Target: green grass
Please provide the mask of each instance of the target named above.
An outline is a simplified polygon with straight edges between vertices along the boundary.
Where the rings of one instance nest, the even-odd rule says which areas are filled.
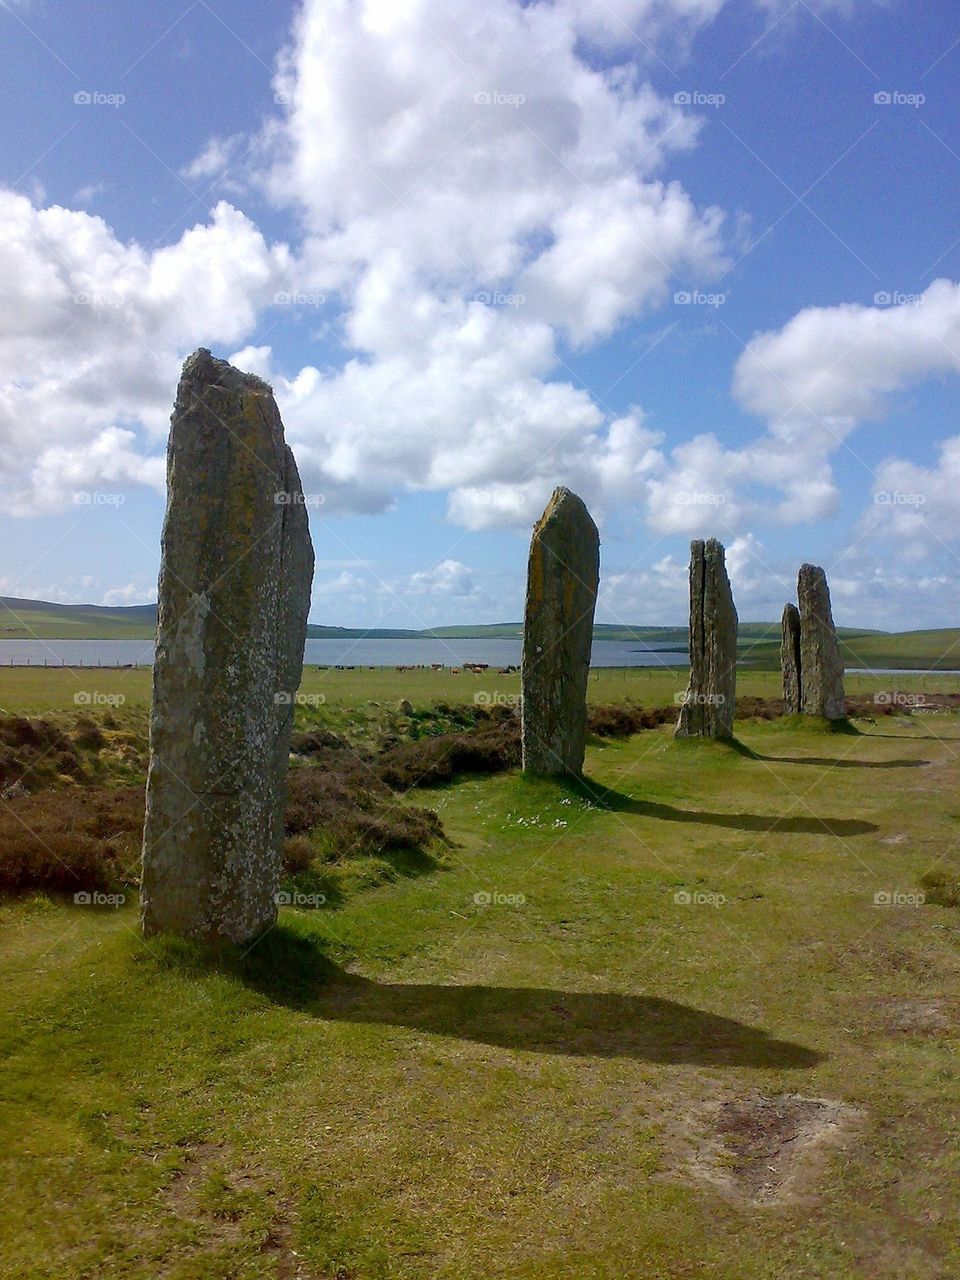
[[[397,672],[393,667],[342,671],[307,666],[301,687],[305,711],[320,719],[334,715],[376,714],[377,708],[368,704],[394,707],[406,698],[414,707],[426,707],[438,702],[460,703],[516,697],[520,691],[520,675],[499,675],[495,670],[479,675],[424,671]],[[147,706],[150,700],[151,674],[150,669],[87,668],[83,669],[0,667],[0,711],[29,711],[35,713],[109,705],[104,700],[122,698],[126,707]],[[687,674],[684,668],[592,668],[587,697],[595,704],[618,703],[629,699],[647,706],[666,705],[686,688]],[[852,675],[846,681],[847,694],[858,695],[885,688],[949,693],[960,690],[960,677],[936,673],[926,676],[881,677]],[[780,697],[780,671],[746,669],[738,673],[738,695]]]
[[[960,669],[960,628],[888,634],[879,633],[840,640],[845,662],[851,666],[859,666],[946,669]]]
[[[960,1275],[957,1039],[959,918],[955,906],[875,905],[875,894],[915,894],[925,873],[955,859],[960,826],[960,719],[928,715],[861,722],[862,734],[829,734],[795,721],[740,724],[743,752],[650,732],[588,750],[589,793],[500,774],[416,796],[439,810],[453,845],[442,869],[346,896],[335,909],[283,913],[282,925],[250,951],[207,956],[187,944],[139,939],[134,904],[100,910],[34,899],[2,906],[0,1276],[36,1280],[214,1280],[304,1276],[345,1280],[618,1279],[629,1276],[751,1280],[923,1280]],[[724,1109],[764,1094],[838,1100],[860,1113],[843,1146],[825,1151],[819,1168],[798,1164],[798,1198],[760,1207],[740,1186],[749,1153],[721,1148],[716,1167],[734,1180],[726,1191],[699,1178]],[[344,673],[335,707],[389,692],[375,673]],[[430,687],[391,672],[391,697],[425,698]],[[676,894],[713,896],[714,905],[677,902]],[[673,686],[657,673],[652,701]]]

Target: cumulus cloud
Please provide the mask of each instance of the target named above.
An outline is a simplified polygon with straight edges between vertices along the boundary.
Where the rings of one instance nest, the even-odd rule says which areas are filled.
[[[772,420],[784,435],[826,422],[843,431],[858,420],[879,416],[891,393],[933,373],[960,370],[960,285],[946,279],[933,282],[924,293],[894,306],[853,304],[805,309],[778,332],[756,335],[739,358],[735,374],[734,391],[745,407]]]
[[[618,484],[623,497],[639,497],[636,474],[653,439],[641,428],[611,422],[586,392],[556,376],[562,344],[593,344],[626,319],[662,302],[673,272],[705,279],[723,267],[722,216],[716,209],[698,209],[680,186],[657,176],[672,151],[695,145],[699,121],[655,94],[629,62],[603,68],[584,56],[577,39],[592,36],[638,46],[629,24],[647,17],[703,20],[713,4],[618,3],[601,20],[579,3],[522,6],[511,0],[494,0],[480,9],[466,0],[418,0],[406,5],[308,0],[276,80],[277,99],[288,107],[261,139],[260,154],[276,157],[262,177],[275,201],[293,207],[304,227],[299,287],[337,296],[349,359],[333,373],[308,367],[293,381],[277,379],[302,463],[340,508],[382,510],[398,487],[448,490],[450,517],[473,528],[527,522],[559,480],[579,484],[601,503]]]
[[[28,198],[0,189],[0,274],[6,299],[0,323],[0,507],[14,515],[54,509],[69,501],[76,488],[91,488],[102,482],[161,484],[163,471],[159,456],[182,354],[203,341],[233,342],[251,328],[260,309],[269,303],[290,269],[285,246],[269,246],[250,220],[226,202],[218,203],[207,221],[187,230],[176,243],[153,252],[119,241],[103,218],[58,207],[35,209]]]
[[[448,558],[427,570],[417,572],[411,576],[410,585],[413,591],[417,593],[448,595],[456,597],[470,596],[477,590],[472,571],[465,565],[458,561]]]
[[[506,576],[489,571],[483,574],[450,556],[425,569],[405,574],[398,574],[383,566],[358,561],[334,574],[319,571],[313,592],[314,600],[324,614],[357,625],[421,629],[453,621],[486,621],[492,606],[504,607],[504,600],[516,602],[505,606],[509,612],[518,608],[522,599],[522,585],[515,572]]]
[[[61,208],[38,209],[22,196],[0,190],[0,275],[8,299],[0,325],[0,507],[20,513],[54,509],[80,487],[162,483],[161,447],[179,362],[197,344],[235,349],[236,362],[273,380],[308,489],[325,494],[328,512],[382,512],[400,491],[446,491],[450,519],[474,529],[528,524],[557,482],[576,486],[601,517],[619,505],[641,505],[656,533],[739,535],[757,515],[806,520],[832,511],[838,497],[828,462],[837,435],[903,380],[919,375],[925,333],[902,324],[872,356],[873,383],[855,363],[874,322],[855,308],[803,312],[779,333],[755,338],[737,368],[736,392],[744,406],[772,420],[768,433],[747,449],[732,449],[708,434],[670,447],[637,408],[616,419],[562,373],[567,348],[587,348],[662,303],[675,280],[704,284],[726,266],[723,213],[697,204],[668,173],[672,157],[697,145],[701,121],[651,89],[640,68],[662,42],[681,41],[717,16],[725,0],[562,0],[528,5],[512,0],[304,0],[276,73],[274,115],[258,136],[215,135],[181,170],[188,180],[220,180],[228,169],[261,186],[296,224],[296,249],[269,243],[250,219],[225,199],[175,243],[152,252],[118,239],[103,219]],[[319,299],[324,356],[295,372],[252,336],[278,296]],[[821,341],[835,356],[847,331],[855,341],[844,369],[823,368]],[[946,295],[930,310],[950,310]]]
[[[930,376],[960,372],[960,284],[938,279],[923,293],[892,305],[883,294],[874,305],[851,304],[803,309],[778,331],[757,334],[747,345],[734,368],[733,393],[743,407],[768,421],[765,432],[747,444],[733,449],[709,432],[675,447],[648,485],[650,524],[663,532],[698,534],[714,531],[733,537],[758,521],[798,524],[826,518],[837,512],[841,494],[832,471],[832,457],[862,422],[881,417],[895,394]],[[939,509],[952,481],[955,451],[947,441],[939,470],[927,472],[892,458],[876,475],[877,490],[928,493],[931,505],[891,499],[876,515],[876,521],[897,532],[916,531],[936,512],[939,536],[954,536],[955,523]]]

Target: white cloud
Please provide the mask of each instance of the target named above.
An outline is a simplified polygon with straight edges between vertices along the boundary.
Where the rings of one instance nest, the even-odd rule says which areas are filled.
[[[637,408],[616,420],[563,374],[564,346],[590,346],[663,300],[674,276],[699,286],[724,267],[723,214],[697,205],[667,173],[672,156],[696,146],[701,121],[651,90],[638,69],[653,49],[686,40],[720,11],[724,0],[568,0],[531,4],[500,0],[305,0],[275,82],[280,111],[258,137],[215,136],[181,170],[188,180],[221,179],[233,167],[296,216],[302,238],[294,257],[285,245],[270,246],[250,219],[225,200],[173,245],[154,251],[120,241],[101,218],[60,208],[36,209],[21,196],[0,190],[0,278],[7,298],[0,325],[0,508],[20,513],[54,509],[79,488],[162,483],[161,445],[180,361],[195,346],[237,347],[236,362],[273,380],[308,490],[325,494],[328,513],[384,511],[401,491],[446,491],[450,519],[472,528],[528,524],[560,481],[580,491],[601,518],[618,505],[640,504],[657,533],[738,535],[759,515],[806,520],[831,512],[838,499],[828,463],[835,435],[894,386],[946,364],[919,360],[930,336],[902,322],[871,358],[866,382],[853,354],[844,370],[823,369],[822,351],[839,352],[843,333],[872,334],[869,307],[804,311],[780,333],[755,338],[738,366],[736,390],[745,406],[774,420],[768,434],[746,449],[731,449],[707,433],[669,449]],[[274,352],[252,336],[279,290],[326,294],[346,353],[338,367],[308,365],[290,377],[271,367]],[[831,425],[825,432],[791,404],[799,391]],[[949,312],[948,283],[930,309]],[[345,567],[342,590],[358,587]]]
[[[960,370],[960,284],[939,279],[914,299],[895,306],[866,306],[855,304],[802,310],[780,331],[754,336],[737,363],[734,392],[745,407],[772,420],[780,436],[787,440],[811,429],[826,440],[849,430],[856,421],[880,415],[891,393],[934,373]]]
[[[122,587],[109,589],[102,595],[101,604],[105,606],[122,607],[156,602],[157,592],[155,583],[148,587],[131,582]]]
[[[246,140],[244,135],[240,133],[224,137],[220,136],[212,136],[204,147],[190,163],[180,169],[180,175],[188,181],[197,181],[214,178],[222,178],[225,172],[235,164],[242,156]]]
[[[759,334],[748,343],[736,365],[733,392],[743,407],[768,420],[766,432],[742,447],[731,449],[710,432],[676,446],[654,471],[648,485],[650,524],[664,533],[734,536],[760,520],[799,525],[830,517],[839,509],[840,491],[832,471],[831,458],[863,421],[882,416],[894,394],[930,376],[960,372],[960,284],[940,279],[915,298],[895,306],[848,304],[802,310],[778,331]],[[926,472],[892,459],[877,477],[877,489],[928,492],[931,506],[892,503],[875,518],[899,532],[919,530],[936,511],[941,538],[960,531],[944,510],[952,481],[956,452],[948,443],[938,472]]]
[[[305,228],[300,287],[338,295],[344,307],[343,335],[354,356],[332,374],[308,367],[294,380],[276,379],[301,464],[336,509],[383,510],[398,488],[448,490],[450,517],[471,527],[527,523],[559,481],[581,486],[597,503],[636,498],[652,438],[611,423],[586,392],[557,377],[561,340],[592,344],[637,312],[662,302],[672,272],[706,278],[723,264],[720,211],[698,210],[680,186],[654,176],[673,151],[694,145],[699,122],[653,92],[628,65],[599,70],[577,47],[581,21],[596,31],[585,4],[519,6],[514,0],[493,0],[480,10],[467,0],[413,0],[405,5],[308,0],[275,88],[289,110],[261,138],[260,155],[276,157],[265,178],[274,200],[294,206]],[[714,4],[619,4],[606,15],[637,48],[622,19],[650,14],[702,17]]]
[[[477,590],[472,571],[466,566],[458,561],[448,558],[427,570],[417,572],[412,575],[410,581],[411,589],[416,593],[435,594],[447,596],[462,597],[473,595]]]
[[[615,48],[633,44],[641,37],[647,45],[668,35],[675,37],[691,34],[698,27],[712,20],[723,6],[726,0],[605,0],[601,5],[594,0],[557,0],[557,6],[569,15],[579,35],[603,47]]]
[[[355,567],[329,576],[319,575],[313,593],[320,618],[334,625],[360,625],[415,629],[453,622],[486,621],[494,605],[502,606],[504,598],[516,602],[506,605],[507,612],[516,611],[522,599],[522,587],[518,573],[511,572],[506,585],[502,575],[488,571],[482,574],[450,556],[425,569],[400,575],[379,566],[357,562]]]
[[[41,210],[13,191],[0,190],[0,273],[5,299],[0,325],[0,508],[16,514],[55,509],[69,501],[74,491],[103,483],[162,483],[162,461],[156,453],[164,438],[179,367],[185,352],[204,341],[234,342],[251,328],[259,310],[270,302],[290,269],[285,246],[270,247],[246,216],[222,201],[213,209],[209,221],[188,229],[174,245],[149,253],[135,243],[123,244],[101,218],[55,206]]]
[[[79,188],[73,193],[72,202],[77,205],[87,205],[93,203],[106,189],[105,183],[101,182],[86,185]],[[42,199],[39,203],[44,203]]]
[[[933,466],[924,466],[902,458],[888,458],[876,469],[873,504],[863,516],[862,529],[874,537],[879,537],[896,545],[902,558],[919,563],[930,551],[960,567],[960,560],[947,543],[960,539],[960,436],[954,436],[940,442],[938,458]]]

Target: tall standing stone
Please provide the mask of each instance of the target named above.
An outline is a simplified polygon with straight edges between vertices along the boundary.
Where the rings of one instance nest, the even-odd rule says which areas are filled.
[[[565,487],[557,488],[533,531],[529,556],[522,661],[522,765],[526,773],[550,776],[582,774],[586,734],[586,698],[599,574],[599,533],[583,501]]]
[[[801,642],[801,625],[799,611],[794,604],[788,602],[783,611],[781,627],[781,646],[780,650],[784,707],[784,714],[791,715],[799,714],[802,709]]]
[[[142,909],[144,933],[167,931],[204,940],[250,941],[276,921],[289,745],[296,691],[300,682],[314,554],[300,480],[269,385],[200,349],[185,362],[172,417],[167,459],[167,505],[163,533],[143,860]]]
[[[801,685],[801,703],[804,714],[840,721],[845,717],[844,668],[832,615],[829,589],[824,569],[805,563],[799,571],[798,590],[800,623]]]
[[[679,738],[698,736],[717,738],[732,738],[735,709],[738,618],[726,569],[724,547],[716,539],[692,541],[689,576],[690,596],[690,618],[689,641],[690,671],[688,688],[684,694],[675,736]]]

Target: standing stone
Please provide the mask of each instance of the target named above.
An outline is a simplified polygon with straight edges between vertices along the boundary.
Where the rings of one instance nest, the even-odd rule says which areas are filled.
[[[688,688],[684,694],[675,736],[679,738],[698,736],[717,738],[732,738],[735,709],[738,618],[726,569],[724,548],[718,540],[692,541],[689,577],[690,591],[690,618],[689,641],[690,671]]]
[[[805,563],[799,571],[798,587],[800,634],[801,703],[804,714],[834,720],[845,719],[844,668],[832,615],[829,589],[824,569]]]
[[[802,709],[801,648],[801,627],[799,611],[795,605],[788,603],[784,609],[782,617],[782,633],[780,653],[781,661],[784,707],[784,715],[798,715]]]
[[[522,661],[522,755],[524,772],[547,776],[582,774],[586,734],[586,697],[593,633],[593,624],[599,577],[599,534],[583,500],[564,487],[557,488],[533,531],[529,556]]]
[[[200,349],[186,361],[178,388],[167,452],[167,506],[163,531],[143,858],[142,917],[145,934],[167,931],[204,940],[250,941],[274,923],[280,874],[290,730],[300,679],[313,568],[313,551],[298,471],[269,385]]]

